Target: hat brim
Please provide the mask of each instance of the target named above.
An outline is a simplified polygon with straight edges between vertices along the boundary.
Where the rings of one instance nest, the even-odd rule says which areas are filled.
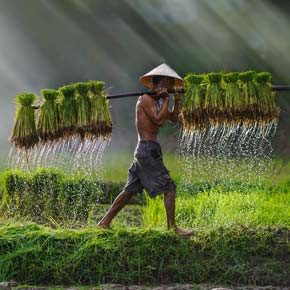
[[[144,75],[139,78],[139,82],[143,85],[151,89],[153,88],[153,76],[155,75]],[[180,79],[170,76],[163,75],[165,76],[163,77],[168,77],[174,80],[173,85],[167,88],[170,89],[174,89],[179,87],[184,87],[184,80]],[[161,76],[159,75],[155,74],[157,75],[155,76]]]

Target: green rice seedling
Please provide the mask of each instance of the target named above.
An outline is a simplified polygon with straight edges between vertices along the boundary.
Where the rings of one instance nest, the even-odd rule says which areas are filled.
[[[112,124],[111,117],[109,109],[109,103],[105,96],[104,89],[104,82],[100,81],[90,81],[89,84],[90,88],[91,110],[91,127],[90,131],[93,137],[94,136],[106,138],[111,136],[112,128]]]
[[[220,227],[226,227],[230,226],[237,227],[240,225],[253,228],[262,225],[278,225],[282,227],[288,227],[290,224],[289,218],[290,210],[290,193],[289,186],[286,192],[282,192],[282,186],[276,187],[273,192],[270,192],[270,187],[258,188],[250,188],[246,190],[238,186],[226,189],[225,185],[217,186],[212,185],[211,189],[202,191],[195,193],[183,192],[179,188],[176,200],[176,222],[182,227],[203,230],[216,230]],[[144,226],[165,227],[166,216],[164,209],[163,200],[159,197],[152,200],[148,199],[143,212],[143,218]]]
[[[80,229],[66,229],[60,228],[54,229],[27,222],[4,224],[0,225],[0,246],[1,250],[0,261],[0,276],[2,281],[16,281],[21,284],[38,285],[48,285],[48,290],[57,285],[77,285],[76,289],[100,289],[104,287],[92,287],[92,285],[107,283],[115,283],[130,285],[145,285],[143,289],[152,289],[151,285],[186,283],[192,283],[218,285],[233,285],[273,285],[285,286],[286,290],[290,281],[288,273],[289,265],[287,258],[289,254],[288,229],[284,227],[265,227],[251,228],[239,226],[226,228],[222,227],[214,231],[197,231],[194,237],[187,239],[177,236],[171,231],[151,229],[130,229],[118,228],[111,231],[107,231],[90,228]],[[195,286],[190,289],[200,289]],[[107,287],[111,289],[116,287]]]
[[[61,101],[59,109],[60,113],[60,129],[63,136],[67,138],[75,134],[76,122],[77,118],[76,117],[76,108],[75,99],[74,92],[75,94],[75,89],[74,85],[67,85],[60,88],[59,91],[61,95]]]
[[[27,149],[31,148],[38,143],[39,139],[38,139],[35,121],[35,113],[32,104],[38,99],[35,95],[31,93],[21,93],[16,96],[17,109],[15,121],[11,136],[10,135],[10,140],[15,146]]]
[[[44,144],[48,141],[57,141],[60,136],[61,136],[60,132],[59,121],[59,110],[57,102],[59,94],[59,92],[55,90],[51,89],[44,89],[40,91],[44,100],[39,109],[39,113],[37,125],[37,131],[39,136]]]
[[[276,106],[275,101],[275,92],[271,90],[271,85],[270,81],[272,76],[269,72],[259,72],[261,73],[257,73],[255,77],[257,93],[258,102],[260,115],[264,123],[268,123],[273,122],[277,124],[278,123],[279,113],[279,108]]]
[[[211,125],[216,126],[220,124],[224,118],[224,106],[223,93],[221,85],[222,77],[222,73],[208,73],[205,79],[207,84],[204,104],[203,105],[204,110],[207,112]]]
[[[248,126],[249,126],[256,122],[259,117],[259,114],[257,96],[256,87],[254,83],[254,79],[256,74],[256,72],[251,70],[252,71],[249,71],[243,72],[239,74],[240,84],[242,92],[242,100],[241,104],[242,110],[243,125]]]
[[[82,139],[84,139],[87,134],[89,133],[90,124],[91,108],[91,100],[88,94],[90,88],[88,83],[82,82],[80,82],[75,84],[76,92],[75,90],[76,106],[77,118],[76,123],[77,131]]]
[[[238,84],[239,77],[239,73],[237,72],[232,72],[223,75],[224,87],[224,104],[226,117],[228,120],[229,124],[233,125],[237,125],[237,123],[239,123],[240,110],[241,102],[241,95],[240,90]]]
[[[198,75],[193,73],[189,73],[185,78],[185,86],[186,88],[181,116],[182,116],[183,127],[190,130],[195,130],[199,128],[202,128],[206,126],[207,120],[202,108],[204,101],[204,90],[202,84],[204,77],[203,75]]]

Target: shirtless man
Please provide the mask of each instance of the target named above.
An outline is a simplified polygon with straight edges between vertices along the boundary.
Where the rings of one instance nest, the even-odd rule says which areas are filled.
[[[153,90],[157,93],[152,96],[145,94],[139,97],[136,107],[136,127],[138,134],[138,143],[134,155],[134,160],[129,170],[127,182],[122,191],[113,202],[111,207],[102,219],[97,226],[101,228],[110,228],[110,222],[114,217],[125,205],[134,194],[140,192],[145,188],[151,198],[164,193],[164,204],[166,212],[168,229],[173,229],[178,235],[189,236],[192,232],[177,227],[175,221],[175,198],[176,186],[170,176],[168,171],[163,162],[160,144],[158,143],[157,136],[159,129],[165,122],[169,121],[177,124],[180,111],[180,94],[174,94],[174,108],[171,112],[168,107],[169,101],[169,95],[166,89],[171,87],[173,79],[171,77],[157,76],[153,76]],[[162,106],[159,105],[162,98]]]

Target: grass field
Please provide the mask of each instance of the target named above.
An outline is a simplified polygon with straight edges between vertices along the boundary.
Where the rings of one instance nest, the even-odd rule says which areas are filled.
[[[180,163],[174,154],[164,154],[164,161],[177,185],[176,218],[178,226],[195,230],[195,236],[190,239],[181,239],[166,229],[166,221],[162,196],[152,199],[143,193],[144,206],[137,198],[121,212],[112,223],[113,231],[97,230],[95,226],[109,206],[108,199],[103,199],[108,204],[101,204],[92,183],[80,178],[71,180],[54,172],[46,172],[30,176],[31,180],[24,186],[20,185],[20,190],[15,190],[14,182],[5,185],[5,176],[1,174],[1,190],[10,201],[8,210],[2,204],[0,223],[0,281],[16,280],[22,283],[45,285],[88,285],[106,283],[141,284],[148,285],[167,283],[216,283],[224,285],[290,285],[289,241],[290,219],[290,163],[275,160],[273,175],[263,184],[249,184],[220,182],[214,183],[195,183],[185,186],[182,182],[182,171]],[[132,161],[132,156],[127,153],[105,156],[104,163],[106,172],[102,196],[120,191],[127,178],[127,171]],[[18,181],[26,175],[21,173]]]
[[[193,239],[186,239],[178,237],[171,232],[162,230],[138,229],[116,229],[112,231],[102,231],[88,228],[80,230],[56,229],[45,228],[36,224],[25,224],[0,225],[0,280],[5,281],[15,280],[30,284],[55,285],[89,285],[105,283],[123,283],[129,285],[139,284],[148,285],[172,283],[217,283],[225,285],[241,285],[245,284],[268,285],[289,285],[289,245],[288,241],[289,229],[272,227],[259,227],[254,230],[242,227],[229,228],[225,229],[221,227],[218,231],[198,231]]]

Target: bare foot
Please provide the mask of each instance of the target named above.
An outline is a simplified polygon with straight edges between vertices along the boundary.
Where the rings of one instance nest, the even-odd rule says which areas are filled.
[[[105,229],[110,230],[113,229],[108,225],[103,224],[99,223],[98,225],[97,223],[97,228],[101,229]]]
[[[174,230],[174,232],[178,235],[186,237],[189,237],[194,235],[194,232],[189,230],[184,229],[177,227],[175,227]]]

